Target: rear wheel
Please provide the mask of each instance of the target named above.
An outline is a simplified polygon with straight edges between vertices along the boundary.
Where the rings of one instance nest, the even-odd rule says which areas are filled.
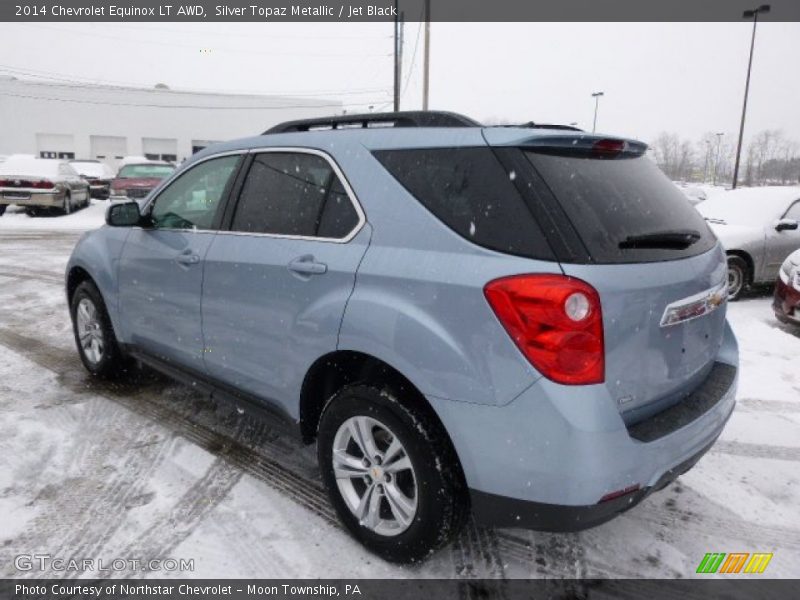
[[[324,483],[331,501],[345,526],[353,536],[369,549],[385,559],[398,562],[412,562],[422,559],[449,540],[459,529],[466,513],[466,494],[453,452],[445,441],[446,437],[430,419],[403,406],[391,389],[362,384],[345,387],[330,400],[321,417],[318,434],[318,457]]]
[[[39,213],[38,209],[35,207],[29,207],[25,209],[25,211],[26,215],[30,217],[36,217],[40,214]]]
[[[742,258],[738,256],[728,256],[728,299],[732,301],[738,300],[744,291],[747,284],[749,271],[746,261]]]
[[[69,215],[72,211],[72,206],[70,194],[67,192],[65,194],[62,206],[62,211],[64,215]]]
[[[5,213],[7,205],[0,205],[0,216],[1,216]]]
[[[94,283],[87,280],[80,284],[74,292],[70,305],[74,336],[81,360],[88,371],[93,375],[110,379],[119,378],[127,372],[128,365],[118,346],[115,334],[102,297]]]

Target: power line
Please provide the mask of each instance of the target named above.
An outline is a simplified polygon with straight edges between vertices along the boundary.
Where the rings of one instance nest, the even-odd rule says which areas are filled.
[[[219,52],[224,52],[275,57],[276,56],[307,58],[311,57],[316,58],[383,58],[391,56],[391,53],[379,54],[365,54],[361,53],[353,54],[318,53],[306,53],[290,52],[286,53],[257,51],[248,49],[238,49],[226,48],[214,45],[213,49]],[[150,40],[123,38],[113,35],[92,32],[92,36],[109,39],[119,42],[134,44],[141,46],[143,42],[149,45],[158,45],[172,47],[188,48],[199,51],[199,45],[170,42],[159,40]],[[25,23],[15,23],[19,26],[65,33],[73,33],[63,28]]]
[[[164,90],[148,87],[141,87],[141,84],[109,80],[94,80],[77,76],[70,77],[60,77],[52,72],[23,69],[0,64],[0,71],[15,75],[46,80],[42,81],[28,82],[34,85],[54,87],[64,87],[78,89],[98,88],[99,87],[111,90],[132,90],[151,93],[164,93]],[[179,94],[231,94],[264,95],[277,95],[301,97],[321,97],[328,96],[361,95],[373,93],[390,93],[386,88],[362,88],[364,89],[297,91],[285,91],[229,90],[196,90],[168,89],[169,92]]]

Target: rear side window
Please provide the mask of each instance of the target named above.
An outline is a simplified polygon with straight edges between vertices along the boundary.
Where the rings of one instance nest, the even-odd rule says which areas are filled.
[[[359,217],[341,182],[330,164],[323,158],[314,154],[274,152],[256,155],[248,172],[233,219],[232,231],[326,238],[344,238],[358,225]]]
[[[580,236],[594,262],[603,263],[645,262],[677,259],[697,255],[707,251],[716,244],[716,239],[703,218],[690,204],[684,195],[660,170],[652,160],[645,156],[608,159],[566,155],[536,151],[525,151],[525,155],[550,189]],[[679,238],[684,233],[694,240],[686,244]]]
[[[553,255],[540,229],[509,176],[488,147],[472,148],[407,149],[375,151],[374,155],[389,172],[421,203],[448,227],[464,238],[486,248],[510,254],[552,260]]]

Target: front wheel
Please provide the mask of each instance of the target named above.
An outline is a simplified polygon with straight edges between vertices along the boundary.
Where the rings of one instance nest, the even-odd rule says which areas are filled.
[[[742,295],[747,283],[748,271],[747,263],[740,256],[728,256],[728,299],[732,301],[738,300]]]
[[[439,426],[425,415],[413,412],[400,403],[393,390],[362,384],[345,387],[330,400],[321,417],[318,434],[318,457],[324,483],[331,501],[347,530],[367,548],[387,560],[398,562],[412,562],[422,559],[449,540],[459,529],[466,513],[466,493],[454,454]]]
[[[74,336],[81,360],[88,371],[93,375],[109,379],[120,378],[127,371],[127,363],[119,348],[114,331],[101,294],[93,282],[87,280],[80,284],[74,292],[70,305]]]

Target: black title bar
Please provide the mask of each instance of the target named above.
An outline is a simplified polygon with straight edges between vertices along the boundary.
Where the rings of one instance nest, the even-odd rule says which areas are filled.
[[[61,22],[391,22],[397,15],[406,21],[424,21],[425,0],[191,0],[184,3],[166,0],[1,0],[0,5],[0,21]],[[709,22],[742,21],[744,12],[759,5],[759,0],[430,0],[430,21],[475,22]],[[759,15],[759,20],[800,22],[800,0],[771,0],[771,12]]]

